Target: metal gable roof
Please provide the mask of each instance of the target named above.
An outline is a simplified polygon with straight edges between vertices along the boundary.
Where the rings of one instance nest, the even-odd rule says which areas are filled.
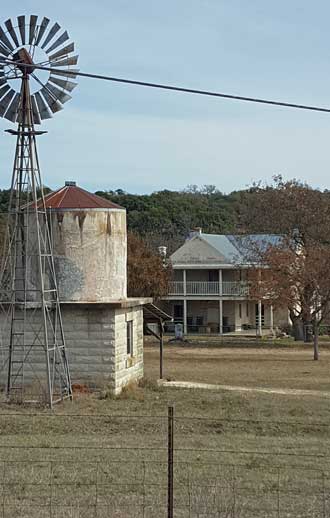
[[[247,235],[229,235],[228,238],[233,244],[237,249],[242,257],[247,262],[253,261],[254,251],[256,256],[255,259],[257,260],[258,251],[263,252],[270,246],[276,246],[280,245],[283,240],[283,236],[274,234],[249,234]]]
[[[91,193],[73,184],[66,185],[56,191],[52,192],[45,196],[46,208],[62,210],[60,209],[120,209],[125,210],[124,208],[100,196]],[[40,206],[40,200],[37,205]]]
[[[239,250],[231,241],[227,235],[205,234],[203,233],[199,235],[202,239],[212,246],[228,260],[228,263],[237,262],[237,260],[243,259]]]
[[[263,251],[270,245],[275,246],[281,243],[283,237],[279,235],[269,234],[230,235],[208,234],[200,233],[187,242],[193,243],[194,239],[199,239],[205,242],[213,248],[217,252],[225,258],[227,264],[248,264],[258,261],[258,257],[257,250]],[[208,260],[205,256],[205,264],[208,264]],[[190,264],[194,264],[193,258]],[[179,248],[183,248],[185,245]]]

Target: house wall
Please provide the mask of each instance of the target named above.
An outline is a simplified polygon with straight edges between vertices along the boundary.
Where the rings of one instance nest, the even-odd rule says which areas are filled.
[[[72,383],[82,383],[96,387],[109,386],[115,393],[119,393],[125,384],[140,379],[143,375],[143,311],[142,306],[126,309],[115,309],[112,305],[94,306],[69,304],[62,306],[62,316]],[[45,384],[46,363],[43,351],[38,347],[31,358],[35,371]],[[133,358],[127,357],[127,333],[126,320],[133,320]],[[1,334],[1,347],[8,347],[8,327],[6,328],[2,314],[0,318]],[[6,383],[6,368],[0,371],[0,384]],[[26,372],[26,382],[31,382],[33,374],[27,365]],[[6,360],[9,350],[5,348],[0,358],[2,365]]]

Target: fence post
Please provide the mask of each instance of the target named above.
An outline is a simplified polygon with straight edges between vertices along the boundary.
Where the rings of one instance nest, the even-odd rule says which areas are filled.
[[[173,459],[174,437],[174,406],[168,406],[168,496],[168,515],[167,513],[168,518],[173,518],[174,514],[174,507],[173,478],[174,474],[173,467]]]

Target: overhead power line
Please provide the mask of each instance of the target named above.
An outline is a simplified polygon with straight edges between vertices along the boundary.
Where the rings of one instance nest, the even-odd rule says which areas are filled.
[[[161,84],[129,79],[103,75],[66,70],[65,71],[66,75],[74,77],[78,76],[83,77],[120,83],[139,86],[185,93],[228,99],[277,106],[288,108],[330,113],[330,108],[294,103],[251,97],[237,95],[205,90],[195,89],[172,85]],[[37,65],[33,65],[34,68],[51,72],[52,68]],[[25,67],[29,67],[32,65],[24,64],[19,65]],[[9,60],[2,60],[8,63],[12,62]]]

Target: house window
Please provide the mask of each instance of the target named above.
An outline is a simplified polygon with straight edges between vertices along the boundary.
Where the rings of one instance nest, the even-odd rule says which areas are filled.
[[[239,317],[241,320],[242,316],[242,305],[243,304],[239,303]]]
[[[249,305],[247,301],[246,306],[246,316],[249,317]]]
[[[132,357],[133,355],[133,321],[127,321],[127,355]]]

